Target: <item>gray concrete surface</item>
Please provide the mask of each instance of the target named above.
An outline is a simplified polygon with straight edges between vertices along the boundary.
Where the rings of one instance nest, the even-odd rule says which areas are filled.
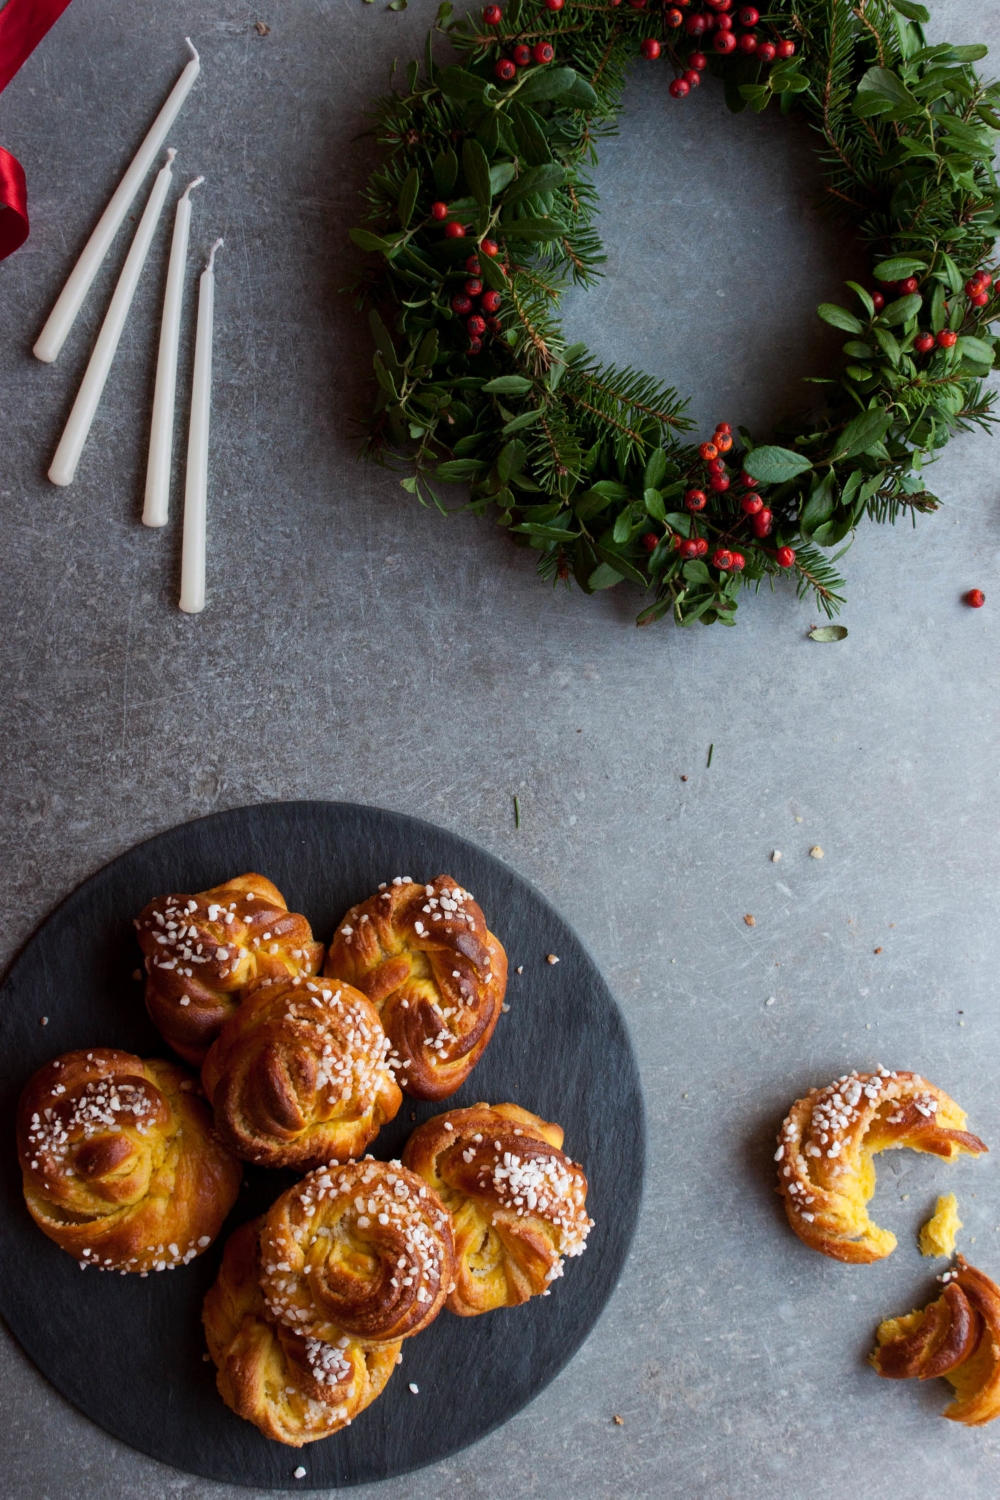
[[[772,1192],[772,1136],[790,1099],[853,1065],[913,1066],[956,1095],[985,1139],[1000,1144],[996,1007],[998,819],[996,610],[1000,603],[999,450],[987,436],[957,441],[934,475],[947,508],[915,530],[865,529],[848,558],[850,639],[831,647],[804,638],[817,615],[783,587],[743,606],[738,630],[634,630],[635,601],[620,589],[593,601],[544,586],[496,528],[415,509],[391,476],[358,466],[352,421],[368,402],[368,340],[338,296],[366,151],[351,142],[392,58],[413,55],[433,7],[419,0],[398,16],[353,0],[76,1],[0,101],[0,138],[27,166],[34,224],[27,247],[0,267],[2,811],[1,961],[75,883],[142,836],[215,808],[284,796],[347,797],[420,813],[477,839],[536,881],[575,924],[604,967],[631,1024],[647,1090],[651,1166],[641,1228],[621,1287],[589,1342],[560,1378],[505,1430],[434,1470],[358,1493],[358,1500],[555,1496],[817,1500],[996,1496],[1000,1475],[999,1438],[939,1421],[946,1388],[880,1383],[863,1362],[876,1321],[925,1295],[935,1266],[918,1258],[914,1235],[940,1188],[958,1191],[969,1257],[1000,1277],[1000,1199],[996,1158],[946,1169],[906,1153],[882,1161],[875,1216],[901,1237],[897,1253],[874,1268],[845,1268],[805,1250],[786,1230]],[[705,424],[775,416],[823,353],[812,305],[835,292],[857,253],[808,206],[815,177],[807,139],[775,118],[729,120],[711,88],[677,106],[650,67],[632,85],[622,137],[608,144],[600,174],[611,275],[568,313],[602,351],[676,378]],[[56,366],[39,365],[28,350],[77,250],[181,63],[186,32],[202,47],[204,74],[173,134],[179,174],[207,173],[195,210],[194,245],[226,235],[218,272],[208,611],[193,620],[176,612],[179,527],[154,536],[138,525],[165,237],[147,271],[76,485],[57,491],[43,477],[126,245],[120,242]],[[152,1500],[245,1495],[173,1472],[117,1445],[64,1404],[7,1339],[2,1351],[0,1492],[13,1500]],[[945,0],[935,6],[935,36],[1000,42],[996,8]],[[972,584],[989,595],[979,614],[958,602]]]

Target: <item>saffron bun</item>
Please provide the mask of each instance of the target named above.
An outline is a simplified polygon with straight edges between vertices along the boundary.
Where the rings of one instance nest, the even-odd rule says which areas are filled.
[[[135,923],[146,969],[146,1004],[152,1021],[173,1049],[190,1064],[200,1067],[212,1043],[250,989],[259,981],[317,974],[322,963],[323,946],[314,941],[309,921],[301,914],[289,912],[281,892],[264,876],[248,873],[199,894],[171,894],[157,897],[144,908]]]
[[[206,1295],[202,1315],[209,1351],[217,1369],[217,1387],[226,1405],[239,1416],[253,1423],[267,1437],[296,1448],[332,1435],[348,1424],[380,1395],[399,1359],[399,1342],[368,1349],[344,1335],[331,1344],[301,1335],[269,1318],[259,1280],[259,1230],[262,1222],[259,1218],[241,1226],[228,1238],[217,1280]]]
[[[260,1236],[261,1282],[270,1317],[299,1333],[332,1344],[346,1334],[368,1347],[395,1342],[420,1332],[436,1318],[454,1284],[454,1250],[451,1218],[435,1192],[400,1163],[366,1160],[316,1169],[279,1197],[265,1216]]]
[[[374,1003],[396,1056],[397,1079],[406,1094],[435,1102],[451,1095],[464,1083],[489,1042],[500,1014],[507,983],[507,958],[501,943],[487,928],[483,912],[472,896],[447,875],[425,885],[400,877],[382,885],[374,896],[350,909],[338,927],[327,957],[324,973],[362,991]]]
[[[553,1280],[562,1275],[564,1258],[582,1255],[592,1223],[586,1212],[587,1180],[582,1169],[562,1152],[563,1131],[514,1104],[480,1105],[452,1110],[432,1118],[412,1133],[403,1152],[402,1162],[430,1185],[451,1213],[454,1226],[456,1262],[455,1285],[447,1304],[451,1311],[465,1317],[523,1303],[535,1295],[546,1294]]]
[[[304,1171],[328,1162],[361,1156],[383,1124],[395,1116],[403,1100],[388,1060],[389,1044],[375,1009],[366,997],[344,982],[299,977],[260,982],[239,1006],[209,1050],[201,1075],[222,1138],[237,1155],[263,1166]]]
[[[128,1273],[170,1269],[187,1263],[210,1245],[235,1201],[241,1180],[241,1166],[220,1141],[196,1081],[173,1062],[141,1058],[110,1047],[67,1053],[41,1068],[25,1085],[18,1108],[17,1136],[25,1199],[31,1216],[46,1235],[84,1264]]]
[[[794,1103],[778,1135],[778,1185],[792,1229],[804,1243],[826,1255],[845,1262],[870,1263],[889,1255],[897,1243],[894,1235],[871,1222],[866,1207],[875,1190],[874,1154],[885,1149],[906,1147],[951,1161],[963,1154],[979,1155],[988,1149],[980,1139],[964,1129],[966,1114],[946,1093],[916,1074],[882,1069],[870,1074],[851,1072],[821,1089],[815,1089]]]
[[[885,1320],[877,1330],[877,1346],[869,1359],[880,1376],[893,1379],[944,1377],[954,1387],[955,1399],[942,1414],[951,1420],[971,1426],[984,1425],[1000,1415],[1000,1288],[987,1276],[957,1256],[957,1268],[940,1278],[944,1285],[942,1295],[923,1309],[898,1318]]]

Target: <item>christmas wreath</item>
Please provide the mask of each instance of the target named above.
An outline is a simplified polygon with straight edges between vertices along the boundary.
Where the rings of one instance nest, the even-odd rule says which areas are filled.
[[[863,516],[884,522],[937,509],[923,470],[955,431],[992,422],[994,395],[981,384],[995,362],[997,289],[987,265],[1000,225],[993,142],[1000,129],[1000,84],[983,84],[973,69],[985,46],[926,45],[927,10],[912,0],[780,0],[765,11],[735,0],[543,0],[511,0],[456,21],[451,3],[441,5],[422,60],[374,107],[374,132],[386,156],[366,186],[367,227],[351,230],[356,245],[381,257],[359,275],[356,290],[370,310],[379,392],[366,447],[371,457],[408,466],[404,489],[445,509],[435,481],[469,483],[472,511],[493,509],[515,540],[537,551],[542,576],[575,581],[590,594],[628,579],[655,595],[638,624],[672,613],[678,623],[733,623],[740,591],[785,572],[831,616],[844,603],[836,565]],[[597,363],[582,344],[567,346],[557,319],[561,287],[597,276],[603,253],[594,225],[599,200],[587,173],[599,138],[613,130],[627,71],[635,56],[670,62],[669,95],[682,100],[708,70],[722,79],[730,110],[801,109],[814,128],[829,206],[848,215],[874,255],[871,285],[849,284],[851,306],[820,305],[818,316],[847,335],[839,370],[814,380],[815,404],[779,423],[767,445],[723,422],[709,442],[694,443],[679,394],[637,370]],[[447,37],[457,59],[444,66],[433,54],[434,33]]]

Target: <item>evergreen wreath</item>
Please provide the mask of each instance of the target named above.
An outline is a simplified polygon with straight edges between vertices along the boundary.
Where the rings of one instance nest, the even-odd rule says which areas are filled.
[[[986,264],[1000,229],[993,140],[1000,129],[1000,84],[981,83],[973,67],[987,47],[925,44],[927,10],[912,0],[777,0],[767,11],[725,0],[513,0],[459,20],[444,0],[420,63],[374,107],[374,133],[387,157],[366,185],[368,227],[350,231],[357,245],[382,257],[356,281],[360,304],[369,306],[379,393],[366,448],[368,455],[411,470],[401,482],[409,493],[446,509],[434,482],[468,482],[473,512],[494,509],[515,540],[537,551],[542,576],[575,581],[589,594],[629,579],[655,595],[636,622],[645,625],[671,612],[678,624],[734,622],[740,590],[787,571],[830,617],[844,603],[836,567],[863,516],[882,522],[934,511],[940,502],[924,486],[924,469],[955,431],[993,422],[994,395],[982,385],[996,358],[997,287]],[[628,67],[635,57],[668,58],[675,74],[668,93],[681,100],[708,70],[722,78],[730,110],[800,109],[815,129],[827,203],[848,215],[873,253],[873,288],[849,282],[854,309],[822,304],[818,316],[847,335],[840,371],[814,380],[816,404],[778,424],[768,445],[722,423],[710,443],[695,444],[677,391],[634,369],[598,363],[581,343],[567,346],[557,317],[561,287],[593,280],[604,257],[594,223],[599,200],[585,170],[596,161],[595,142],[613,131]],[[460,59],[442,67],[432,55],[435,32],[446,36]]]

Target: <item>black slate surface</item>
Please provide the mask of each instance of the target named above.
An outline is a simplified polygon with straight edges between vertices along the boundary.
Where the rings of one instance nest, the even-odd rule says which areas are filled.
[[[620,1013],[598,969],[573,933],[538,891],[485,851],[431,824],[387,811],[345,803],[286,802],[232,810],[177,827],[129,851],[85,882],[50,916],[14,963],[0,991],[0,1312],[30,1357],[61,1393],[106,1430],[147,1455],[208,1478],[262,1488],[331,1488],[398,1475],[453,1454],[506,1421],[550,1381],[584,1341],[618,1281],[634,1231],[642,1189],[645,1129],[637,1066]],[[244,1189],[220,1240],[189,1267],[143,1279],[83,1271],[33,1225],[24,1207],[14,1145],[14,1114],[21,1085],[42,1062],[71,1048],[113,1044],[149,1057],[167,1052],[144,1010],[132,918],[150,898],[165,891],[199,891],[247,869],[271,878],[326,942],[346,908],[398,873],[424,880],[446,872],[472,891],[509,954],[509,1008],[474,1074],[448,1104],[513,1101],[564,1125],[567,1152],[584,1164],[589,1181],[588,1207],[596,1223],[583,1258],[571,1261],[549,1297],[479,1318],[461,1319],[444,1312],[427,1332],[403,1344],[404,1360],[381,1397],[345,1431],[299,1451],[271,1442],[226,1409],[214,1388],[214,1367],[205,1362],[199,1307],[218,1265],[225,1233],[272,1202],[292,1176],[247,1166]],[[372,1147],[378,1157],[397,1156],[411,1128],[443,1107],[408,1100]],[[308,1471],[301,1481],[291,1476],[299,1463]]]

